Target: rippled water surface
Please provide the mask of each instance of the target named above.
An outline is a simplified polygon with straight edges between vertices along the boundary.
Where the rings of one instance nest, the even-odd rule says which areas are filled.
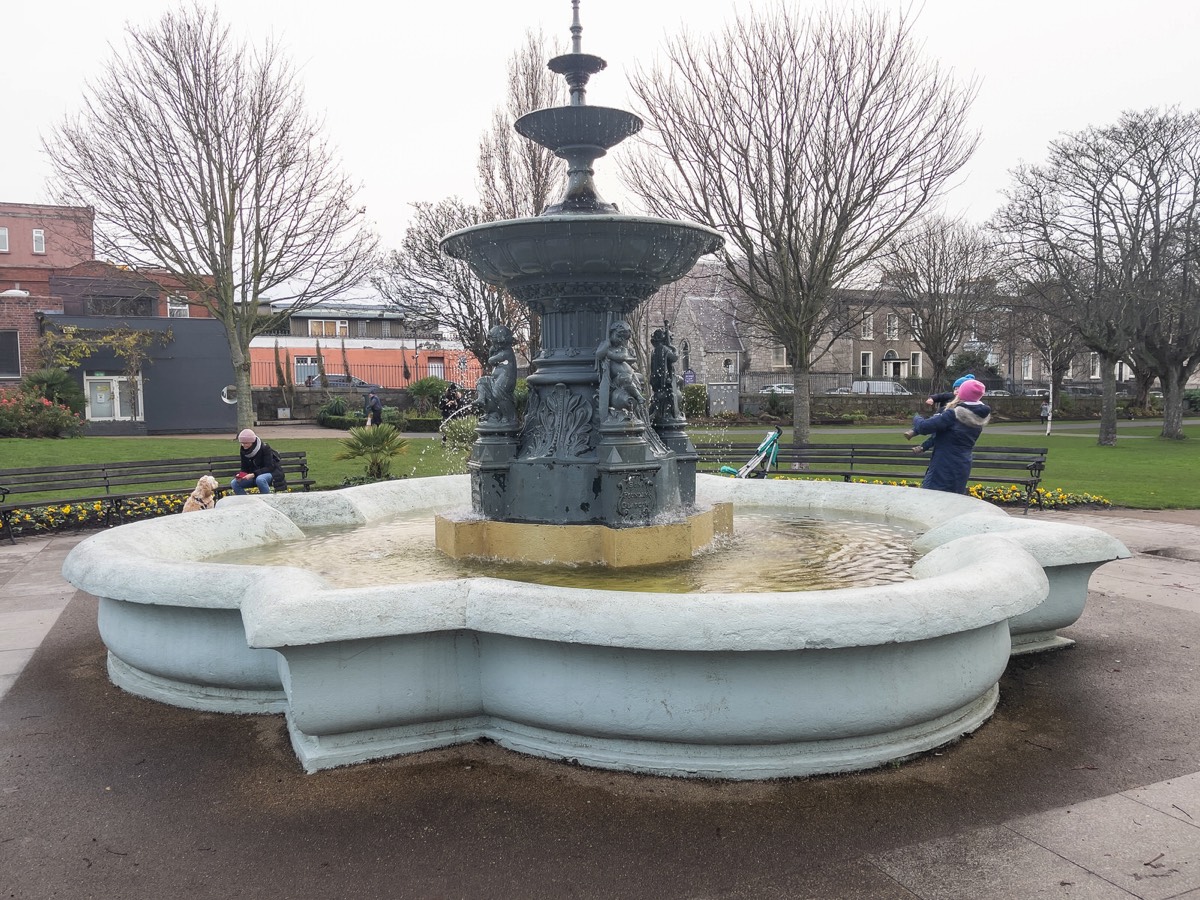
[[[735,514],[735,533],[686,562],[625,569],[448,559],[435,548],[432,515],[406,517],[368,527],[319,529],[300,540],[228,553],[209,560],[214,562],[296,566],[316,572],[339,588],[483,576],[570,587],[673,593],[698,592],[762,592],[780,590],[828,589],[908,580],[915,556],[910,548],[915,533],[898,527],[873,522],[818,519],[781,510],[755,511]]]

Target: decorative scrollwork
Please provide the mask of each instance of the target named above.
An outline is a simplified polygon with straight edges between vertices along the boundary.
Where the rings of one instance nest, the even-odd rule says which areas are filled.
[[[557,383],[550,391],[541,392],[539,403],[532,404],[526,415],[526,429],[522,437],[521,458],[542,458],[577,459],[589,454],[593,433],[591,404],[585,397],[571,391],[565,384]]]

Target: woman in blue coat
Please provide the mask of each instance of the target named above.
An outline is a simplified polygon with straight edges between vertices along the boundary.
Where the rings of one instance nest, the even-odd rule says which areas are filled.
[[[912,428],[904,434],[910,440],[916,433],[931,436],[918,450],[932,449],[933,454],[921,486],[927,489],[966,494],[972,459],[972,450],[983,429],[990,421],[990,407],[979,401],[985,392],[985,385],[979,380],[968,380],[958,387],[956,398],[941,412],[928,418],[914,417]]]

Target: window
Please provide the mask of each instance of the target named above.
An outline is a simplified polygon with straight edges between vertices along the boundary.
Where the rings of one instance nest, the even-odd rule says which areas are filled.
[[[899,314],[891,313],[887,315],[886,324],[886,339],[891,340],[899,340],[900,319]]]
[[[0,377],[17,377],[21,375],[20,367],[19,336],[17,331],[13,330],[0,331]]]
[[[1096,353],[1089,353],[1089,373],[1088,377],[1091,379],[1098,379],[1101,377],[1100,370],[1100,364],[1099,355]]]
[[[920,330],[920,316],[916,313],[912,313],[910,320],[910,337],[916,338]]]
[[[182,297],[174,296],[167,299],[167,313],[168,317],[177,318],[190,318],[190,308],[188,302]]]
[[[86,418],[91,421],[142,421],[142,380],[140,376],[132,380],[122,375],[108,375],[97,372],[86,372],[84,379],[84,386],[86,398]]]
[[[305,384],[307,379],[318,375],[318,365],[316,356],[296,356],[294,359],[295,373],[294,380],[296,384]]]
[[[428,361],[428,376],[432,377],[445,378],[444,358],[430,358]]]
[[[32,234],[33,254],[45,254],[46,250],[44,229],[33,229]]]
[[[364,338],[368,336],[368,320],[357,320],[357,337]]]
[[[910,376],[919,378],[922,377],[922,354],[919,352],[914,352],[910,354]]]
[[[85,304],[86,314],[98,316],[143,316],[148,317],[153,315],[153,300],[148,297],[126,297],[97,295],[87,297]]]
[[[1031,355],[1027,355],[1022,358],[1021,365],[1021,376],[1022,380],[1029,381],[1033,379],[1033,358]]]
[[[860,335],[862,339],[873,339],[873,314],[867,313],[862,320]]]
[[[381,337],[386,338],[391,338],[391,321],[386,319],[381,321]]]
[[[866,377],[870,377],[873,373],[873,354],[870,352],[860,352],[859,375]]]
[[[8,229],[9,228],[0,226],[0,252],[6,253],[9,252]]]
[[[348,337],[348,320],[331,320],[309,319],[309,336],[322,337]]]
[[[786,368],[790,366],[790,362],[789,355],[786,348],[781,346],[772,347],[772,368]]]

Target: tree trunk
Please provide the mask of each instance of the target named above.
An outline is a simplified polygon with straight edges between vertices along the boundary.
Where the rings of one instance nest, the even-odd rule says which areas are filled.
[[[227,326],[227,335],[233,367],[237,392],[237,426],[239,430],[253,427],[255,423],[255,414],[251,380],[251,362],[248,349],[240,346]]]
[[[797,446],[808,443],[810,435],[811,391],[811,377],[808,369],[798,367],[794,370],[793,417],[793,445]]]
[[[1169,367],[1160,375],[1164,396],[1164,410],[1161,437],[1176,440],[1182,440],[1186,437],[1183,431],[1183,409],[1184,403],[1183,390],[1187,375],[1175,367]]]
[[[1100,369],[1102,389],[1102,399],[1101,418],[1098,442],[1101,446],[1115,446],[1117,441],[1116,377],[1115,379],[1115,369],[1118,358],[1100,354]]]

